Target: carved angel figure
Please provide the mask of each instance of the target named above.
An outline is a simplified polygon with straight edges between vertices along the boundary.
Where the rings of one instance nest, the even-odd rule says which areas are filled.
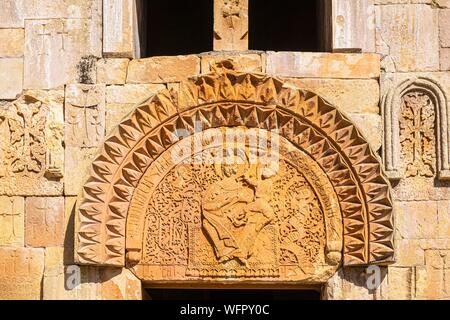
[[[268,167],[261,169],[256,177],[251,177],[249,173],[239,172],[238,165],[223,165],[222,170],[224,179],[213,185],[206,191],[202,204],[203,227],[212,242],[217,259],[222,263],[235,259],[248,266],[248,259],[252,256],[255,240],[262,229],[273,221],[275,214],[269,203],[273,187],[271,179],[276,175],[276,171]]]

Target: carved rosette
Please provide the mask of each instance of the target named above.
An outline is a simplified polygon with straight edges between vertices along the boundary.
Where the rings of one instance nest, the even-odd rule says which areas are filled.
[[[145,218],[151,216],[151,202],[142,202],[143,206],[135,205],[138,195],[137,191],[164,185],[164,180],[176,171],[176,167],[168,166],[165,174],[156,175],[161,181],[154,185],[145,183],[147,174],[164,158],[167,151],[181,143],[183,139],[175,134],[179,129],[193,137],[199,122],[203,131],[239,127],[271,132],[276,131],[284,142],[312,161],[309,169],[315,166],[333,190],[339,205],[340,215],[319,206],[315,209],[323,213],[323,226],[338,219],[341,228],[334,240],[328,230],[324,230],[324,250],[331,266],[339,264],[341,252],[344,265],[361,265],[393,261],[393,238],[392,207],[389,184],[382,175],[380,162],[353,124],[335,108],[313,93],[285,87],[283,81],[262,75],[227,72],[193,78],[181,84],[179,92],[164,90],[136,108],[134,112],[116,128],[114,132],[106,141],[100,153],[93,163],[90,176],[79,199],[77,225],[77,261],[82,264],[124,266],[126,249],[130,260],[135,263],[150,258],[145,252],[149,239],[143,246],[143,238],[151,228]],[[310,184],[306,184],[310,195],[309,204],[320,200],[319,189]],[[276,233],[276,223],[270,223],[263,230],[268,233],[265,239],[270,239],[270,232]],[[295,181],[308,180],[304,170],[297,170]],[[286,254],[281,262],[295,261],[295,257]],[[291,161],[295,168],[300,162],[301,156]],[[149,201],[157,193],[148,193],[144,201]],[[261,261],[259,270],[268,270]],[[199,264],[205,263],[210,259],[206,256]],[[191,270],[195,273],[195,266],[199,263],[193,263]]]

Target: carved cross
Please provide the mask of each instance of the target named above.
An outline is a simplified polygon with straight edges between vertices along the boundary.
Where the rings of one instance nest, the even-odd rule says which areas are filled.
[[[214,50],[248,50],[248,0],[214,0]]]
[[[400,122],[401,134],[401,142],[403,146],[403,153],[409,159],[406,172],[408,176],[415,176],[417,175],[431,177],[433,176],[432,157],[435,151],[431,149],[434,143],[434,107],[430,98],[426,95],[419,92],[411,92],[403,97],[403,103],[402,118]]]
[[[81,114],[83,118],[81,125],[83,130],[83,144],[88,144],[90,134],[89,129],[91,126],[95,128],[96,135],[95,139],[102,135],[98,131],[100,127],[101,130],[101,122],[100,113],[98,109],[98,103],[89,103],[89,99],[91,94],[91,90],[87,89],[83,91],[84,99],[84,103],[80,104],[75,104],[71,103],[71,106],[77,109],[82,109]],[[80,119],[79,121],[76,116],[67,122],[72,125],[72,133],[73,137],[78,136],[76,131],[78,127],[77,125],[80,124]],[[79,114],[77,111],[75,115]]]
[[[64,22],[62,25],[62,30],[57,32],[58,33],[56,34],[61,36],[62,46],[62,50],[65,51],[65,36],[69,35],[68,31],[66,31],[66,26]]]
[[[41,103],[39,102],[29,104],[25,104],[21,102],[14,103],[17,112],[8,120],[10,132],[10,144],[15,147],[10,157],[12,161],[11,164],[13,172],[17,173],[21,172],[25,175],[32,173],[40,173],[45,162],[45,155],[46,153],[44,128],[45,130],[45,117],[40,113]]]
[[[45,50],[48,38],[52,36],[52,33],[47,30],[47,28],[48,24],[42,24],[40,29],[36,34],[41,37],[41,44],[40,49],[38,55],[44,55],[48,56],[49,54],[47,50]]]
[[[6,208],[1,208],[3,209],[0,213],[0,217],[5,218],[9,218],[11,227],[10,234],[6,234],[4,238],[8,238],[8,241],[16,236],[15,223],[15,217],[21,215],[15,211],[15,204],[14,200],[8,198],[9,202]]]

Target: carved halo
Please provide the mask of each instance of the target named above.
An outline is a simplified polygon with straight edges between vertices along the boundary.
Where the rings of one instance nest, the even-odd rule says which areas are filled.
[[[270,131],[276,129],[280,135],[312,158],[325,172],[337,195],[342,215],[343,245],[343,261],[345,265],[363,265],[373,263],[387,263],[393,260],[393,237],[392,206],[389,183],[383,176],[380,162],[355,126],[334,107],[313,93],[286,87],[282,80],[261,75],[232,72],[225,72],[193,78],[181,84],[178,92],[164,90],[140,105],[118,126],[104,144],[100,153],[93,162],[91,173],[78,202],[77,214],[76,259],[80,264],[124,266],[126,246],[126,232],[127,219],[131,200],[140,180],[154,160],[179,140],[175,130],[184,129],[192,135],[195,121],[201,121],[203,130],[224,127],[238,127],[257,128]]]

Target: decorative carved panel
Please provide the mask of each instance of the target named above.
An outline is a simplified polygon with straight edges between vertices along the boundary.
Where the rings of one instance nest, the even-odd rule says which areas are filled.
[[[66,89],[65,127],[66,141],[67,146],[74,147],[96,147],[104,137],[105,125],[105,85],[79,85],[68,85]]]
[[[408,177],[432,177],[436,176],[443,181],[450,178],[449,134],[449,117],[446,94],[438,82],[433,79],[423,76],[405,80],[391,86],[392,87],[383,98],[384,136],[383,154],[385,170],[389,178],[396,180]]]
[[[435,117],[434,104],[431,99],[426,93],[419,91],[413,91],[404,95],[402,99],[402,103],[400,123],[400,132],[401,154],[405,166],[404,171],[406,177],[414,177],[418,176],[429,177],[433,177],[435,173]]]
[[[143,280],[219,278],[279,279],[283,281],[321,281],[342,262],[347,265],[360,265],[391,262],[393,258],[393,231],[389,185],[381,172],[380,162],[353,124],[335,108],[313,93],[285,87],[283,81],[262,75],[247,74],[225,71],[195,78],[181,83],[179,91],[164,90],[136,108],[105,142],[101,152],[93,163],[90,176],[78,201],[77,234],[77,261],[83,264],[123,266],[126,262]],[[225,129],[232,130],[242,129],[245,137],[254,131],[257,136],[266,133],[279,137],[279,150],[272,152],[280,160],[277,168],[255,166],[247,160],[252,153],[258,159],[268,150],[245,148],[246,144],[232,148],[242,158],[240,165],[231,170],[223,166],[194,162],[199,156],[217,154],[218,147],[210,150],[200,137],[206,135],[219,136]],[[200,146],[185,154],[186,163],[174,162],[173,154],[191,145]],[[253,244],[248,238],[252,234]]]
[[[62,117],[62,106],[48,106],[45,97],[41,100],[31,95],[26,95],[8,104],[0,110],[0,195],[40,195],[44,194],[53,195],[62,194],[62,174],[58,174],[61,170],[61,160],[59,156],[62,150],[62,142],[63,136],[61,132],[62,123],[60,123],[59,112]]]
[[[248,0],[214,0],[214,51],[229,50],[248,50],[248,30],[249,26],[248,15]]]

